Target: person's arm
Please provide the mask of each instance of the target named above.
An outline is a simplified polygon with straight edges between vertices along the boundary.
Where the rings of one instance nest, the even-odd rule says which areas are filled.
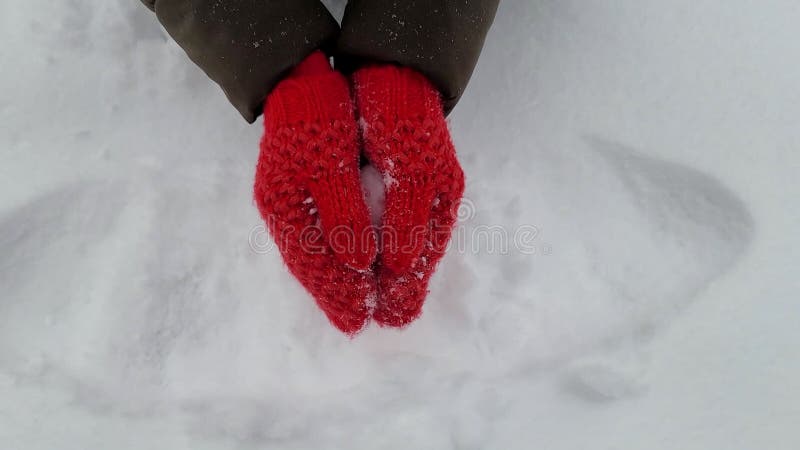
[[[143,0],[144,4],[154,12],[166,30],[196,64],[213,80],[220,85],[230,101],[248,122],[252,123],[261,114],[264,100],[278,81],[316,49],[330,49],[339,34],[338,23],[318,0]]]
[[[494,19],[499,0],[350,0],[345,13],[337,53],[337,66],[347,71],[353,71],[364,64],[380,62],[394,63],[414,69],[425,75],[441,92],[446,113],[453,108],[463,93],[479,57],[487,33]]]

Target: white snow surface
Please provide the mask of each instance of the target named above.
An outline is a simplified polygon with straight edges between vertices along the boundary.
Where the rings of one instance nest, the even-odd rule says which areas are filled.
[[[352,341],[332,328],[269,246],[250,196],[261,126],[245,124],[221,93],[163,32],[150,12],[133,0],[32,0],[0,2],[0,450],[173,449],[758,449],[800,449],[800,182],[800,38],[800,4],[795,0],[504,0],[467,94],[449,120],[469,184],[456,242],[435,276],[423,317],[405,331],[370,328]],[[505,232],[511,246],[489,245],[486,230]]]

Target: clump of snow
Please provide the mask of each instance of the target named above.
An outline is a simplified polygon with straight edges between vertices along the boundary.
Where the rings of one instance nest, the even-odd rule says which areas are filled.
[[[428,448],[705,448],[794,448],[800,391],[796,325],[798,185],[796,181],[800,66],[784,63],[800,50],[794,34],[800,14],[792,2],[657,0],[532,2],[504,0],[471,86],[451,118],[453,136],[468,178],[467,200],[474,208],[457,229],[453,245],[433,281],[423,318],[403,332],[370,327],[353,341],[335,331],[288,273],[275,249],[252,246],[265,231],[250,196],[261,127],[246,125],[217,89],[168,38],[149,11],[131,0],[49,2],[34,0],[0,4],[3,71],[0,75],[0,170],[4,182],[0,207],[0,447],[25,449]],[[379,221],[384,179],[372,168],[362,171],[374,220]]]
[[[369,164],[363,167],[361,171],[361,179],[365,197],[372,221],[374,226],[380,226],[382,216],[384,211],[385,195],[385,187],[382,176],[378,170]]]

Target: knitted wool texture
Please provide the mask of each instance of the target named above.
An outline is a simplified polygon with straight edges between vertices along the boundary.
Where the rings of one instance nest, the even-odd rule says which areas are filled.
[[[365,155],[383,175],[386,192],[386,206],[379,235],[380,261],[377,272],[379,298],[373,317],[380,325],[402,327],[414,321],[421,313],[431,277],[444,254],[457,218],[457,211],[464,189],[464,179],[447,126],[439,93],[424,76],[408,68],[387,65],[362,68],[353,75],[356,105],[360,116]]]
[[[262,140],[254,188],[255,201],[290,271],[310,293],[335,327],[351,335],[362,329],[370,314],[376,290],[374,275],[369,269],[376,255],[376,244],[359,178],[359,138],[347,80],[331,68],[324,54],[316,51],[274,89],[265,102],[264,115],[265,134]]]

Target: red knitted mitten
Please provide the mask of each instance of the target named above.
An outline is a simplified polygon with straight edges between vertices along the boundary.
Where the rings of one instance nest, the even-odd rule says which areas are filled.
[[[262,140],[254,191],[255,201],[271,232],[290,271],[314,297],[333,325],[349,335],[362,329],[369,315],[376,288],[373,274],[369,271],[376,254],[376,244],[359,177],[359,138],[347,81],[342,75],[333,71],[324,53],[316,52],[310,56],[276,87],[266,100],[264,111],[265,134]]]
[[[401,328],[419,317],[426,294],[428,283],[449,242],[464,188],[464,178],[448,130],[439,93],[424,76],[408,68],[385,65],[362,68],[353,75],[357,107],[360,113],[366,156],[383,175],[386,193],[386,202],[380,238],[381,263],[378,269],[379,298],[373,317],[380,324]]]

